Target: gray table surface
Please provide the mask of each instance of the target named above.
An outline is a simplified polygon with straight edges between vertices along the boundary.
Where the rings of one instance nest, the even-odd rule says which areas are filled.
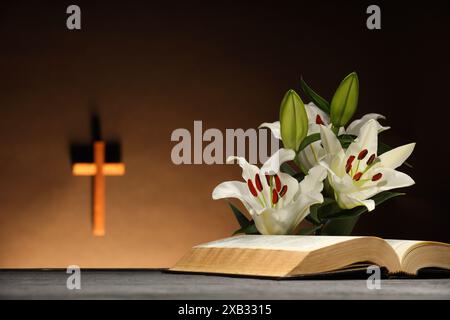
[[[81,290],[67,290],[66,282],[69,275],[63,270],[0,270],[0,299],[450,299],[450,279],[381,279],[381,290],[368,290],[365,280],[276,280],[188,274],[171,274],[156,270],[81,270]]]

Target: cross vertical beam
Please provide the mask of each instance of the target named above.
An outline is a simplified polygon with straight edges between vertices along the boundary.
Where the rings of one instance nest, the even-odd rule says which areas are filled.
[[[102,141],[94,141],[94,162],[97,168],[96,173],[94,177],[93,204],[93,234],[97,236],[105,236],[105,176],[103,171],[105,160],[105,143]]]

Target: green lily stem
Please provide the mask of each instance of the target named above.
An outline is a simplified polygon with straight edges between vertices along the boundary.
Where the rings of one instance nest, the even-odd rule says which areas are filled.
[[[264,209],[265,206],[266,207],[265,201],[264,201],[258,196],[257,198],[260,203]]]
[[[355,169],[355,174],[358,173],[359,168],[360,164],[360,160],[357,161],[356,171]],[[353,172],[352,173],[353,175]]]
[[[263,192],[261,192],[261,195],[263,199],[264,204],[265,204],[269,203],[267,202]],[[263,205],[264,208],[266,205]],[[269,204],[271,204],[270,202]],[[259,200],[259,197],[258,198]]]

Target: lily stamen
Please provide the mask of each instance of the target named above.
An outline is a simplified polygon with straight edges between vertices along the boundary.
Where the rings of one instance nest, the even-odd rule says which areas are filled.
[[[352,155],[348,157],[350,158],[347,159],[347,163],[345,164],[350,165],[351,165],[355,158],[355,157],[356,156]]]
[[[262,184],[261,186],[261,190],[259,190],[258,183],[258,179],[259,181],[259,185],[261,182],[259,178],[259,177],[258,173],[255,177],[256,183],[259,191],[262,193],[259,194],[262,196],[262,200],[261,198],[258,194],[258,192],[255,187],[251,179],[248,179],[247,181],[247,185],[250,192],[254,197],[258,199],[258,200],[262,206],[262,207],[266,207],[266,204],[267,202],[264,195],[265,194],[260,191],[262,191]]]
[[[247,181],[247,185],[249,190],[254,197],[258,197],[258,194],[253,184],[251,179],[248,179]]]
[[[263,189],[263,188],[260,178],[259,174],[256,174],[255,177],[256,188],[257,188],[260,193]]]
[[[354,154],[353,156],[352,154],[347,160],[345,168],[347,175],[352,169],[352,164],[355,158]]]
[[[324,125],[324,123],[322,119],[318,113],[316,116],[315,123],[316,121],[316,124],[320,125]]]
[[[360,180],[363,174],[362,172],[358,172],[353,176],[353,180],[358,181]]]
[[[281,190],[279,194],[280,197],[282,197],[286,194],[288,186],[287,188],[287,185],[284,185]]]
[[[277,192],[280,192],[281,188],[281,182],[279,176],[275,174],[274,176],[275,180],[275,184]]]
[[[366,163],[367,165],[371,165],[374,161],[376,156],[374,155],[376,154],[372,154],[369,158]]]
[[[366,182],[371,180],[373,181],[377,181],[381,178],[382,174],[377,174],[370,178],[365,179],[361,179],[364,174],[378,161],[378,159],[375,154],[376,153],[372,154],[366,162],[366,166],[363,171],[359,171],[360,163],[367,155],[369,150],[365,149],[361,150],[357,157],[357,162],[355,171],[353,171],[353,162],[355,159],[355,155],[351,155],[347,158],[345,169],[346,173],[350,175],[354,181],[362,182]]]
[[[272,202],[274,205],[278,203],[279,198],[278,194],[276,190],[273,190],[272,195]]]
[[[347,174],[351,171],[352,167],[352,165],[351,164],[347,164],[346,167],[346,172]]]
[[[378,173],[374,175],[371,180],[373,181],[377,181],[381,179],[382,177],[382,173]]]
[[[368,150],[366,149],[362,150],[358,155],[358,160],[363,160],[366,156],[368,154]]]

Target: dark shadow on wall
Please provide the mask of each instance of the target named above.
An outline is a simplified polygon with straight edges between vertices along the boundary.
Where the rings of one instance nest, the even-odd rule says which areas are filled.
[[[101,133],[101,123],[100,116],[95,111],[91,116],[90,122],[91,138],[90,144],[83,142],[70,142],[69,145],[71,165],[78,162],[86,163],[93,162],[93,143],[96,141],[104,140]],[[121,162],[122,158],[121,149],[121,144],[118,139],[114,139],[105,141],[106,145],[105,153],[105,162]]]

